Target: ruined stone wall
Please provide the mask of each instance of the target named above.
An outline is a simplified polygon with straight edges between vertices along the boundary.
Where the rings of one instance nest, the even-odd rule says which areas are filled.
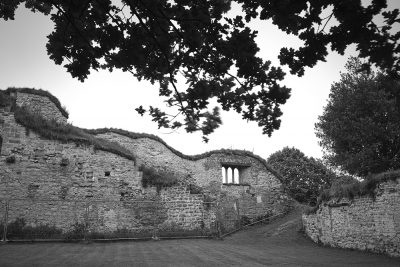
[[[101,150],[95,150],[93,146],[45,139],[16,122],[10,109],[0,109],[0,131],[3,141],[0,157],[0,217],[5,211],[5,207],[9,198],[8,223],[18,218],[24,218],[30,225],[54,225],[66,231],[75,223],[87,223],[92,231],[111,232],[119,229],[142,230],[157,228],[190,230],[197,229],[210,229],[219,215],[224,229],[232,228],[234,224],[243,219],[274,215],[287,211],[291,205],[291,201],[284,192],[281,182],[259,157],[228,150],[211,152],[198,157],[183,156],[159,141],[151,138],[133,138],[112,132],[99,134],[95,137],[116,142],[136,155],[136,163],[122,156]],[[53,119],[64,124],[67,120],[57,106],[49,97],[15,91],[13,96],[18,106],[27,106],[31,111],[39,113],[47,119]],[[142,184],[142,173],[138,170],[141,164],[162,171],[171,172],[180,179],[177,185],[158,190],[154,187],[144,188]],[[224,164],[241,166],[239,184],[223,185],[221,168]]]
[[[111,141],[117,142],[128,149],[138,157],[138,165],[143,164],[161,170],[167,170],[172,171],[188,183],[192,183],[201,186],[203,193],[209,197],[212,201],[218,201],[220,221],[225,229],[229,229],[234,228],[238,221],[245,219],[256,219],[262,217],[270,216],[287,212],[291,207],[292,201],[283,190],[282,184],[276,176],[258,159],[247,155],[242,155],[227,151],[211,153],[203,158],[200,157],[195,160],[184,158],[176,154],[163,144],[158,141],[147,137],[134,139],[114,132],[110,132],[97,135],[97,137]],[[242,165],[247,166],[241,171],[240,184],[231,184],[227,185],[222,183],[222,173],[221,169],[223,164]]]
[[[67,124],[67,118],[63,116],[61,112],[57,106],[47,97],[28,93],[23,93],[16,91],[16,104],[21,107],[23,106],[27,107],[31,111],[37,113],[50,120],[54,120],[60,123]]]
[[[138,171],[134,162],[118,155],[100,150],[96,150],[91,146],[84,146],[69,142],[64,143],[54,140],[43,139],[35,133],[16,123],[12,112],[4,110],[0,111],[3,142],[0,158],[0,217],[4,214],[5,200],[9,199],[8,223],[18,218],[24,218],[29,225],[53,225],[67,232],[76,222],[81,223],[87,222],[91,230],[95,232],[112,232],[119,229],[126,229],[138,231],[155,228],[167,228],[192,229],[209,228],[215,219],[215,214],[211,211],[204,208],[203,201],[203,195],[190,193],[185,186],[178,186],[171,188],[165,188],[158,192],[155,187],[143,188],[141,182],[142,173]],[[16,162],[7,162],[10,157],[14,157]]]
[[[359,250],[367,250],[399,257],[400,255],[400,177],[395,181],[390,181],[381,183],[375,192],[376,196],[374,200],[371,196],[358,197],[353,200],[345,199],[334,199],[322,204],[315,214],[303,215],[303,223],[306,234],[315,242],[335,247],[358,249]]]

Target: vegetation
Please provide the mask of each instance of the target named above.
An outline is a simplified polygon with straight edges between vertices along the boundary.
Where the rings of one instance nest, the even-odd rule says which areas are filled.
[[[90,145],[94,146],[95,149],[113,153],[131,160],[135,160],[134,155],[129,151],[118,144],[94,137],[78,127],[75,127],[69,124],[60,124],[52,120],[46,120],[40,115],[31,113],[24,107],[15,107],[14,114],[16,121],[25,127],[33,131],[43,137],[52,140],[58,140],[64,142],[74,142],[78,144]]]
[[[145,188],[149,186],[154,186],[157,188],[157,192],[161,192],[159,191],[164,187],[169,187],[177,185],[179,180],[178,179],[174,173],[167,171],[161,171],[154,169],[156,168],[147,167],[143,165],[138,169],[143,172],[142,179],[142,186]]]
[[[322,188],[329,187],[336,178],[335,174],[324,166],[321,162],[311,157],[307,157],[299,149],[286,147],[283,149],[273,154],[268,158],[267,162],[283,176],[283,183],[292,197],[301,203],[307,203],[313,205],[317,204],[317,198]]]
[[[5,107],[10,106],[11,102],[11,100],[9,94],[5,91],[0,90],[0,108],[1,108]]]
[[[7,225],[7,239],[57,239],[62,237],[62,230],[54,226],[46,225],[40,225],[35,227],[27,225],[25,219],[21,218],[16,218],[15,220]],[[4,225],[0,223],[0,232],[3,236]]]
[[[392,172],[387,172],[375,175],[373,175],[362,181],[349,184],[333,186],[329,189],[323,191],[320,196],[319,203],[323,201],[327,201],[333,198],[339,199],[344,198],[353,199],[353,198],[367,195],[375,198],[376,191],[375,190],[378,186],[380,184],[387,181],[396,181],[400,176],[400,171],[390,171]]]
[[[131,72],[135,77],[159,84],[159,96],[166,98],[167,107],[174,109],[178,113],[169,115],[158,108],[149,106],[148,111],[141,106],[136,109],[142,116],[147,111],[159,127],[172,128],[184,127],[187,132],[201,131],[205,140],[222,123],[218,108],[210,108],[210,99],[216,99],[224,110],[233,110],[241,114],[244,119],[257,122],[265,134],[271,135],[274,130],[280,127],[281,106],[290,97],[290,89],[280,84],[285,75],[281,68],[272,66],[271,61],[260,58],[257,54],[260,50],[256,42],[257,32],[249,28],[250,24],[254,19],[270,20],[281,30],[298,37],[304,43],[298,49],[282,48],[279,57],[281,64],[288,65],[292,74],[303,75],[305,67],[313,67],[319,61],[324,61],[328,53],[328,47],[342,55],[348,45],[355,44],[360,56],[384,69],[389,73],[398,77],[400,66],[399,58],[400,36],[392,27],[400,21],[398,9],[386,11],[386,0],[369,2],[325,0],[321,1],[291,0],[252,1],[238,0],[180,1],[157,0],[147,1],[106,1],[14,0],[0,6],[0,19],[14,19],[16,7],[23,2],[29,10],[49,15],[54,24],[54,30],[48,37],[47,50],[50,57],[56,64],[62,64],[72,76],[84,81],[92,70],[105,69],[111,70],[118,69]],[[176,80],[181,76],[187,81],[183,89],[177,88]],[[375,25],[376,17],[384,18],[382,25]],[[230,13],[234,3],[237,9]]]
[[[347,73],[343,73],[339,82],[333,84],[327,105],[316,126],[316,133],[324,150],[324,156],[332,165],[340,167],[351,174],[364,177],[369,174],[377,173],[400,168],[400,81],[379,73],[360,71],[362,65],[361,61],[355,58],[351,58],[346,65]]]

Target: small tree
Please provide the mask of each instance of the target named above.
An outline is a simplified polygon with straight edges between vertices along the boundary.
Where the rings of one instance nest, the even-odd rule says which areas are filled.
[[[288,190],[290,195],[299,202],[314,205],[317,203],[317,198],[321,189],[325,187],[329,187],[336,176],[333,172],[326,168],[322,162],[311,157],[308,157],[298,149],[286,147],[281,150],[271,155],[270,156],[267,161],[272,167],[282,175],[284,184]]]
[[[327,105],[316,126],[316,135],[321,139],[320,143],[324,150],[324,156],[332,165],[340,167],[351,174],[361,176],[400,168],[400,82],[386,76],[381,73],[365,72],[359,72],[362,64],[357,58],[351,58],[346,65],[347,73],[342,74],[339,82],[333,84]]]

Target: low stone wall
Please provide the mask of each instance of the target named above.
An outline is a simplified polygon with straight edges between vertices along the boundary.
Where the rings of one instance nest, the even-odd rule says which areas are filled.
[[[333,199],[327,202],[321,204],[315,214],[303,215],[302,219],[304,228],[307,235],[315,242],[334,247],[349,248],[387,254],[393,256],[400,257],[400,177],[395,181],[388,181],[380,184],[375,190],[375,198],[368,196],[358,197],[352,200],[346,199]]]

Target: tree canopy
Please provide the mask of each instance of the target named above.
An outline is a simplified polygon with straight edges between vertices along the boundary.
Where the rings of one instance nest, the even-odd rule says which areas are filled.
[[[0,4],[0,19],[14,19],[15,10],[21,3],[34,12],[39,12],[50,16],[55,25],[54,30],[48,37],[47,50],[50,57],[56,64],[63,65],[72,76],[84,81],[92,70],[107,69],[120,69],[131,73],[139,79],[148,80],[159,85],[159,96],[164,97],[169,110],[177,113],[170,114],[156,107],[140,107],[136,109],[141,115],[148,113],[159,127],[174,128],[184,127],[188,132],[201,131],[205,140],[221,123],[218,107],[210,107],[210,100],[215,99],[223,110],[233,110],[241,114],[244,120],[257,121],[264,134],[271,135],[274,130],[280,127],[281,106],[290,96],[290,89],[280,84],[286,73],[278,66],[273,66],[269,60],[264,60],[257,55],[259,48],[255,40],[257,33],[248,26],[253,19],[270,20],[286,33],[298,36],[304,43],[299,49],[282,48],[279,57],[281,65],[288,65],[292,74],[303,75],[305,67],[312,67],[319,61],[324,61],[329,49],[343,54],[348,45],[355,44],[360,55],[396,77],[400,72],[400,33],[393,31],[393,25],[400,22],[399,10],[386,10],[386,0],[373,0],[369,5],[363,5],[360,0],[206,0],[202,1],[184,0],[122,0],[118,1],[104,0],[2,0]],[[233,2],[240,5],[241,15],[232,16],[230,12]],[[183,77],[186,81],[185,87],[177,88],[177,77]],[[383,25],[377,25],[373,19],[383,16]]]
[[[340,167],[351,174],[362,176],[400,168],[400,81],[379,72],[360,72],[361,61],[355,58],[351,58],[346,65],[347,73],[343,73],[339,82],[332,84],[328,102],[316,126],[316,133],[324,150],[324,157],[333,165]]]
[[[288,190],[289,193],[293,198],[302,203],[306,203],[311,205],[315,205],[321,189],[330,187],[333,182],[338,179],[335,173],[328,169],[322,162],[311,157],[307,157],[303,152],[296,148],[285,147],[281,150],[274,153],[267,159],[267,163],[282,175],[284,185]]]

